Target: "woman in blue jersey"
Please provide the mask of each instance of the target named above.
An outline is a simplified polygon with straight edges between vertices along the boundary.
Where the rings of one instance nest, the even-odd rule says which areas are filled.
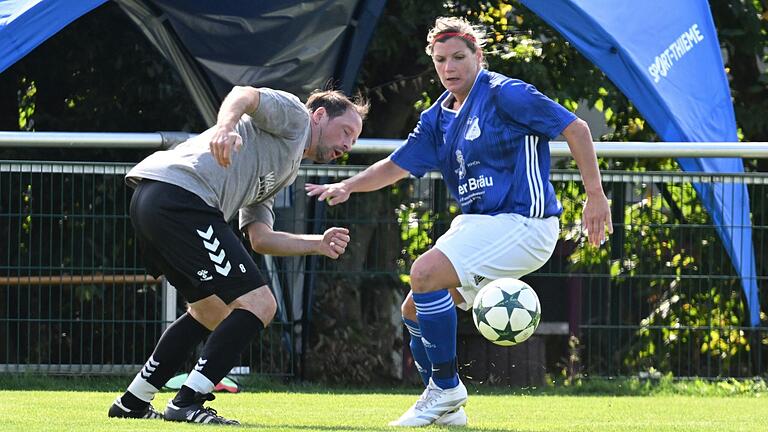
[[[538,269],[550,258],[558,238],[561,207],[548,180],[550,163],[549,139],[563,134],[580,170],[587,194],[582,220],[592,245],[604,243],[606,227],[611,232],[610,210],[602,185],[593,143],[586,123],[527,83],[486,70],[482,50],[486,34],[462,18],[440,17],[428,35],[426,51],[431,57],[440,80],[446,90],[431,108],[422,113],[418,123],[403,145],[389,156],[356,175],[339,183],[323,185],[306,184],[307,194],[334,205],[347,201],[351,193],[373,191],[394,183],[410,174],[420,177],[430,170],[439,170],[463,212],[453,220],[449,230],[437,240],[435,246],[417,259],[410,270],[411,291],[402,305],[403,320],[412,337],[410,347],[426,387],[420,399],[397,420],[389,424],[394,426],[465,425],[468,420],[462,406],[467,402],[467,390],[458,378],[456,363],[456,306],[465,310],[470,308],[479,289],[490,281],[504,277],[519,278]]]

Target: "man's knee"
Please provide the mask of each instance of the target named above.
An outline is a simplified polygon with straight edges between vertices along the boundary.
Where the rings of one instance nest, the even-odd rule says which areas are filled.
[[[231,310],[219,297],[213,295],[193,303],[189,304],[188,309],[189,314],[198,322],[200,323],[208,329],[212,331],[228,316]]]
[[[273,295],[268,287],[264,285],[239,297],[228,306],[234,309],[237,308],[248,310],[261,320],[265,327],[272,321],[277,310],[277,304]]]

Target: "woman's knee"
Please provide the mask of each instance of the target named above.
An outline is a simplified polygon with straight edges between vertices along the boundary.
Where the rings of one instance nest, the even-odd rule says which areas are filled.
[[[457,273],[449,259],[442,252],[434,248],[419,257],[413,264],[411,268],[410,275],[411,290],[415,293],[426,293],[443,289],[453,288],[460,285]]]
[[[429,292],[431,287],[430,283],[432,279],[430,266],[423,261],[416,260],[413,264],[410,271],[410,285],[413,292],[418,293]]]
[[[417,319],[415,304],[414,304],[412,296],[408,295],[401,305],[401,313],[404,319],[407,319],[412,321],[416,321]]]

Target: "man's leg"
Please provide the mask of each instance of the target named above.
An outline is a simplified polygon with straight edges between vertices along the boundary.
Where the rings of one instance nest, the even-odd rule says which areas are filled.
[[[271,320],[274,313],[275,303],[263,277],[242,243],[239,235],[227,224],[219,210],[208,205],[196,195],[182,188],[161,182],[142,181],[133,196],[130,211],[135,230],[151,254],[148,269],[153,273],[164,273],[190,303],[188,314],[207,329],[215,330],[208,339],[197,367],[178,396],[180,403],[189,403],[185,394],[197,400],[201,394],[208,398],[214,384],[224,377],[252,337]],[[229,423],[219,417],[208,415],[211,411],[203,409],[200,402],[198,408],[208,414],[191,419],[183,418],[169,419],[200,422]],[[148,368],[155,367],[150,361]]]
[[[196,345],[210,333],[210,329],[186,312],[166,329],[148,360],[130,384],[126,392],[114,402],[107,414],[111,417],[147,418],[157,418],[163,416],[154,410],[150,403],[156,394],[187,359]],[[168,224],[164,217],[167,213],[160,204],[166,203],[165,197],[175,195],[164,190],[172,186],[157,182],[142,182],[133,194],[130,206],[130,216],[145,265],[149,273],[155,276],[164,275],[183,293],[190,288],[188,278],[165,259],[158,245],[185,245],[178,250],[185,251],[191,250],[190,245],[175,237],[179,229],[172,224]],[[176,222],[178,218],[170,217]]]
[[[231,311],[214,330],[206,343],[194,369],[180,390],[164,411],[166,420],[222,424],[239,424],[235,421],[224,419],[211,410],[203,407],[204,402],[212,399],[211,393],[214,387],[233,367],[241,354],[255,336],[270,323],[276,311],[276,302],[269,288],[265,285],[238,298],[229,305],[224,307]],[[201,314],[210,313],[210,311],[192,306],[190,310]]]
[[[126,392],[114,402],[109,412],[109,417],[157,418],[160,414],[151,409],[150,403],[156,394],[181,366],[188,357],[193,349],[210,331],[204,326],[198,322],[189,314],[185,313],[166,329],[145,365],[130,384]]]

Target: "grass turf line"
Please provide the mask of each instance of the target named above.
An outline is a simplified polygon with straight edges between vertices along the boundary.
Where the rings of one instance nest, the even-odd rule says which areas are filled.
[[[239,419],[244,425],[240,428],[193,425],[150,420],[107,419],[106,412],[118,392],[15,391],[0,391],[0,430],[25,432],[42,431],[190,431],[243,430],[317,432],[340,431],[392,431],[397,429],[386,427],[387,422],[397,417],[415,401],[417,394],[347,393],[343,392],[311,393],[278,391],[217,395],[217,399],[209,404],[226,417]],[[455,430],[510,431],[731,431],[768,431],[767,399],[763,396],[745,397],[646,396],[638,397],[595,396],[497,395],[471,395],[467,410],[470,420],[470,428]],[[154,405],[160,409],[173,393],[163,392],[156,399]],[[434,426],[427,430],[446,429]]]

